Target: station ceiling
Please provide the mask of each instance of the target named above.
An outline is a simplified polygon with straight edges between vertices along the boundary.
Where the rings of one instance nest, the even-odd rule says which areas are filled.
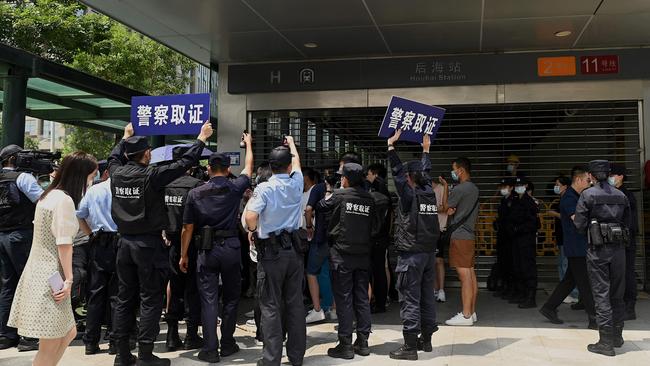
[[[266,61],[382,57],[428,54],[481,53],[646,46],[650,44],[650,0],[337,0],[82,0],[87,5],[137,30],[202,63],[242,63]]]

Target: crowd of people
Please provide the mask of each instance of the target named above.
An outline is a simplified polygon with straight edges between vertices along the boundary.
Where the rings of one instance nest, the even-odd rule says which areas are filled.
[[[244,166],[238,177],[233,174],[229,155],[217,152],[209,154],[205,170],[200,166],[206,143],[214,131],[206,121],[192,146],[174,148],[171,161],[151,163],[152,151],[147,138],[134,135],[130,124],[105,162],[79,151],[62,159],[44,191],[32,174],[16,171],[15,155],[23,149],[12,144],[0,151],[0,255],[2,270],[0,301],[0,348],[39,349],[33,365],[56,365],[77,333],[79,315],[73,311],[84,301],[87,311],[83,336],[86,356],[99,353],[103,325],[116,365],[170,365],[170,361],[152,354],[162,318],[167,324],[166,349],[200,349],[198,359],[212,364],[239,352],[234,336],[242,288],[255,289],[254,321],[263,351],[257,365],[280,365],[284,341],[291,365],[302,365],[306,347],[306,324],[329,319],[338,321],[338,344],[327,352],[330,357],[345,359],[368,355],[373,313],[385,312],[389,298],[399,302],[404,344],[389,354],[393,360],[418,360],[418,351],[433,352],[432,335],[437,331],[436,302],[446,302],[444,250],[448,249],[449,266],[455,269],[460,280],[462,309],[444,323],[450,326],[471,326],[478,321],[476,306],[478,287],[475,265],[475,227],[480,208],[479,189],[472,181],[472,164],[462,156],[450,162],[452,184],[432,172],[429,154],[431,143],[428,134],[423,137],[421,159],[403,162],[396,150],[402,131],[387,139],[387,167],[376,163],[364,168],[360,156],[352,151],[341,155],[339,165],[321,172],[301,165],[298,149],[290,135],[255,170],[252,138],[247,132],[241,137],[246,150]],[[613,355],[613,346],[622,344],[622,321],[634,318],[635,285],[633,268],[634,242],[620,255],[615,233],[624,232],[626,244],[636,235],[633,197],[623,186],[625,169],[600,162],[587,170],[576,166],[569,178],[557,177],[555,190],[561,197],[557,210],[564,265],[560,284],[539,311],[552,322],[561,323],[556,308],[576,287],[592,328],[600,330],[602,339],[589,350]],[[536,238],[539,208],[532,194],[532,184],[513,161],[498,188],[502,196],[495,225],[498,234],[495,294],[522,308],[537,308]],[[600,247],[585,236],[595,220],[604,225]],[[602,269],[622,260],[628,272]],[[602,190],[583,197],[592,181]],[[388,191],[388,171],[394,180],[395,194]],[[179,323],[185,319],[185,339],[180,338]],[[312,308],[306,312],[304,298],[311,299]],[[599,199],[598,193],[616,198]]]

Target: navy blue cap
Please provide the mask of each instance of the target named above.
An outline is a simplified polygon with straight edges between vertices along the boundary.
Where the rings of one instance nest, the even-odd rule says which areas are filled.
[[[364,176],[364,172],[363,168],[360,164],[354,163],[345,163],[342,168],[342,176],[348,179],[351,185],[356,185],[363,182]]]
[[[611,164],[611,169],[610,174],[615,175],[623,175],[623,176],[627,175],[627,172],[625,166],[621,164]]]
[[[407,172],[419,172],[423,171],[423,166],[421,161],[416,160],[414,161],[409,161],[407,164],[406,169],[407,167]]]
[[[284,146],[280,146],[273,149],[269,155],[269,162],[274,165],[285,165],[291,163],[293,156],[288,148]]]
[[[23,148],[17,145],[13,144],[5,147],[0,151],[0,160],[3,161],[7,160],[9,157],[13,156],[19,152],[23,151]]]
[[[602,173],[609,174],[610,172],[610,164],[608,160],[593,160],[589,162],[589,172],[593,174],[598,173]]]
[[[512,177],[505,177],[500,180],[500,185],[513,186],[515,185],[516,181],[516,179]]]
[[[133,155],[147,150],[151,148],[148,141],[147,137],[141,136],[131,136],[125,140],[126,155]]]
[[[516,179],[514,179],[514,185],[526,185],[530,183],[527,178],[521,177],[516,177]]]
[[[223,153],[214,152],[216,153],[211,154],[208,160],[209,165],[212,167],[220,167],[225,168],[230,167],[231,163],[230,157]]]

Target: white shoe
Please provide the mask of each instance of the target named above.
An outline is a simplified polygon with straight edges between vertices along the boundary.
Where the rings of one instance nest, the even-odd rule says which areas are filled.
[[[563,300],[563,303],[568,304],[574,304],[578,302],[578,301],[579,300],[574,298],[570,295]]]
[[[245,317],[248,318],[254,318],[254,310],[252,310],[250,311],[246,313],[245,312]]]
[[[474,323],[478,321],[478,318],[476,313],[475,311],[472,315],[472,319]]]
[[[436,301],[442,303],[446,302],[446,295],[444,290],[442,289],[440,290],[439,290],[436,297]]]
[[[255,342],[256,346],[263,346],[264,343],[262,343],[264,342],[257,339],[255,339]]]
[[[453,326],[472,326],[474,322],[473,320],[473,316],[466,318],[462,312],[460,312],[450,319],[446,321],[446,325]]]
[[[252,327],[256,327],[256,324],[254,319],[250,319],[246,321],[246,325]]]
[[[221,326],[222,322],[222,320],[219,316],[217,319],[217,326]]]
[[[338,319],[335,309],[330,309],[326,314],[327,318],[332,321],[337,321]]]
[[[313,309],[308,312],[308,313],[306,317],[306,323],[309,324],[322,321],[325,320],[325,314],[322,308],[319,312],[318,310],[318,312]]]

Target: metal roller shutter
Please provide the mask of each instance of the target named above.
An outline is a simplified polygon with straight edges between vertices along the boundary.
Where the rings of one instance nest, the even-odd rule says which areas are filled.
[[[625,164],[631,174],[626,184],[641,196],[640,170],[639,101],[629,101],[538,103],[486,105],[459,105],[449,106],[431,150],[433,170],[449,179],[450,161],[457,156],[467,156],[473,163],[473,180],[481,190],[481,207],[478,229],[477,248],[481,263],[488,264],[495,253],[495,234],[492,228],[498,202],[496,184],[505,173],[506,159],[510,154],[516,154],[521,161],[520,168],[535,185],[534,196],[540,201],[542,226],[538,236],[538,261],[540,282],[557,282],[556,248],[553,232],[554,220],[545,213],[556,198],[552,191],[554,178],[561,174],[569,175],[572,166],[584,164],[593,159],[604,159]],[[321,169],[338,165],[338,155],[347,150],[354,150],[362,155],[364,163],[385,162],[386,142],[376,136],[386,108],[355,108],[349,109],[259,111],[250,113],[251,130],[255,139],[255,153],[257,157],[266,157],[272,148],[280,144],[283,135],[293,134],[299,148],[303,165]],[[404,159],[419,158],[420,146],[403,142],[397,148]],[[639,255],[638,276],[643,277],[643,258]],[[485,277],[489,266],[481,265],[481,277]]]

